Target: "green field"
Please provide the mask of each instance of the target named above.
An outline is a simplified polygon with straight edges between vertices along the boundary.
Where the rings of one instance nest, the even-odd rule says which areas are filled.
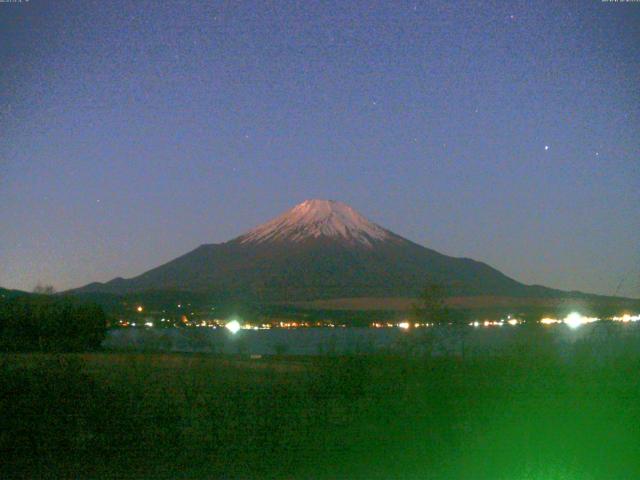
[[[459,358],[426,359],[380,356],[273,358],[260,359],[191,355],[97,353],[91,354],[7,354],[0,357],[1,425],[0,440],[1,478],[148,478],[461,479],[640,479],[640,356],[622,355],[603,363],[585,353],[563,361],[552,352],[524,350],[489,357],[463,360]]]

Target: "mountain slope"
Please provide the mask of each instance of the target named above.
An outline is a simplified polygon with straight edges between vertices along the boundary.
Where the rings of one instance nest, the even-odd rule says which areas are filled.
[[[445,283],[455,295],[559,296],[567,293],[538,286],[525,286],[484,263],[464,258],[456,258],[444,255],[403,238],[371,222],[347,205],[327,200],[308,200],[270,221],[228,242],[203,245],[184,255],[131,279],[118,278],[104,284],[94,283],[80,289],[85,292],[127,293],[149,291],[181,291],[206,292],[222,297],[250,297],[272,301],[292,301],[342,297],[375,297],[414,296],[426,282]]]

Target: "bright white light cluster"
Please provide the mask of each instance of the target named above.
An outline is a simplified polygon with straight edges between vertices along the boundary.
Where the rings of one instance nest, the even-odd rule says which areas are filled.
[[[584,316],[576,312],[572,312],[563,319],[559,319],[546,317],[541,319],[540,322],[545,325],[549,325],[563,323],[569,327],[575,329],[583,325],[601,320],[596,317],[590,317]]]
[[[224,326],[233,334],[236,334],[241,328],[240,324],[237,320],[233,320],[229,322]]]
[[[585,324],[594,322],[600,320],[595,317],[587,317],[575,312],[573,312],[566,317],[565,316],[564,323],[569,327],[574,329],[580,326]]]

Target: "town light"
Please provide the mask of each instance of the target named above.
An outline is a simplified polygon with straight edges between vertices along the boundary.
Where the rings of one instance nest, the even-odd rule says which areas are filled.
[[[559,323],[563,322],[562,321],[554,318],[545,317],[540,320],[540,324],[541,323],[545,325],[549,325]]]
[[[610,319],[613,321],[617,321],[625,323],[631,322],[635,322],[640,321],[640,315],[634,315],[626,313],[624,315],[620,316],[615,316]]]
[[[598,320],[598,318],[592,317],[587,317],[580,314],[576,312],[573,312],[564,319],[564,323],[571,328],[575,329],[582,325],[593,322]]]
[[[241,328],[240,324],[237,320],[233,320],[229,322],[224,326],[233,334],[236,334]]]

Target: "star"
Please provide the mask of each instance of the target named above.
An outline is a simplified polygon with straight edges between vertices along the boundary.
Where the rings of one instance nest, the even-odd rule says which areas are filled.
[[[550,147],[548,146],[550,145],[545,145],[544,149],[546,150],[544,151],[548,151]]]

